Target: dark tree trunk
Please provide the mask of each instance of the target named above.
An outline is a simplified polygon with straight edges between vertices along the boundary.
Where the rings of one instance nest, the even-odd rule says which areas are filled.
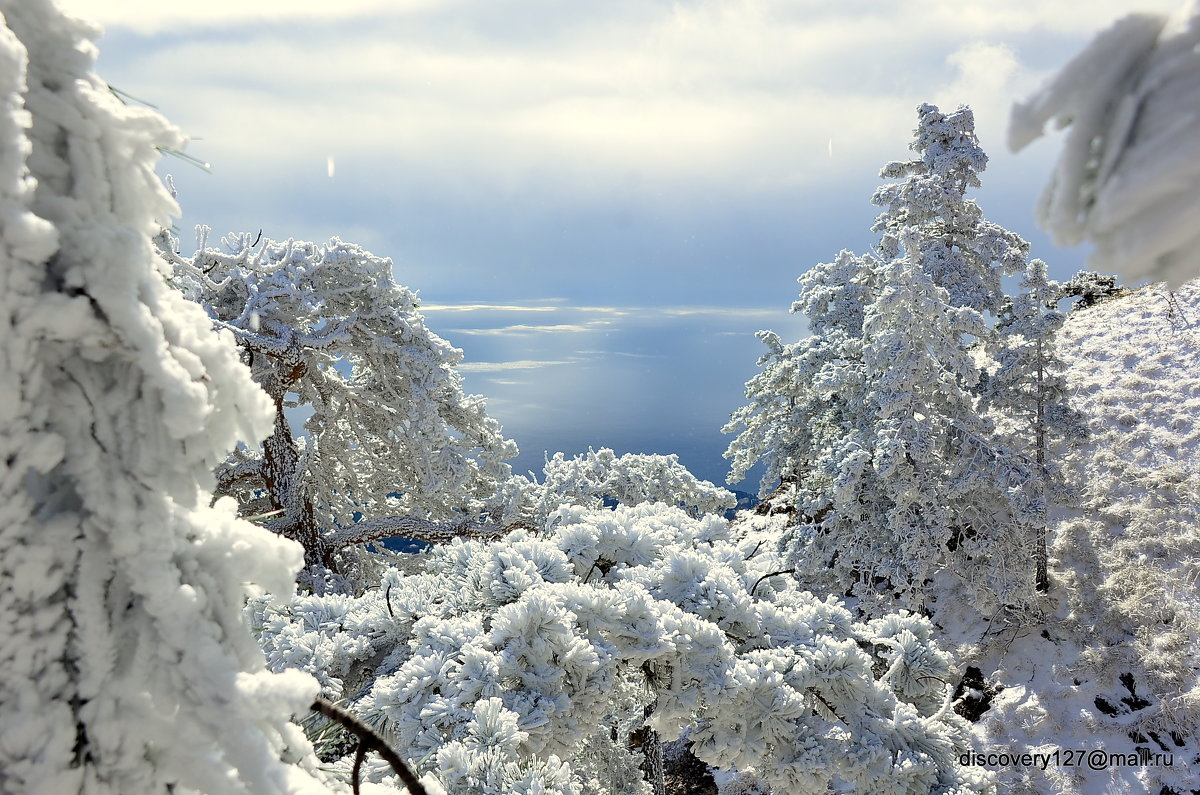
[[[1038,467],[1038,498],[1042,502],[1035,530],[1035,590],[1043,593],[1049,591],[1047,535],[1047,514],[1044,502],[1046,469],[1045,464],[1046,436],[1043,343],[1039,337],[1037,344],[1036,433],[1036,459]]]

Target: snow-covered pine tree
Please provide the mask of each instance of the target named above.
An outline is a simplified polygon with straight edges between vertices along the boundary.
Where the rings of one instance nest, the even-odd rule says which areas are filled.
[[[1093,271],[1080,270],[1068,281],[1059,285],[1058,299],[1078,297],[1071,307],[1072,311],[1086,309],[1113,298],[1129,294],[1130,290],[1119,283],[1116,274],[1103,274]]]
[[[202,229],[199,249],[191,258],[177,254],[175,241],[160,236],[160,248],[173,263],[175,284],[208,310],[217,327],[233,333],[252,372],[274,403],[274,431],[259,449],[240,448],[217,473],[221,492],[239,497],[244,515],[281,511],[266,526],[304,545],[308,566],[336,570],[339,549],[396,534],[433,541],[466,534],[512,476],[505,459],[517,454],[516,444],[503,438],[499,424],[486,415],[483,397],[465,394],[456,367],[463,354],[426,327],[415,292],[394,283],[391,262],[335,238],[324,244],[253,239],[248,235],[227,236],[223,248],[207,246],[207,230]],[[310,409],[301,438],[293,430],[288,411],[299,408]]]
[[[858,444],[871,452],[871,468],[842,467],[835,494],[834,511],[826,528],[838,542],[842,557],[853,561],[858,575],[870,583],[880,576],[890,587],[910,597],[945,564],[945,545],[959,520],[962,498],[977,499],[976,493],[954,494],[950,488],[958,454],[988,431],[975,409],[972,389],[979,373],[961,339],[984,335],[984,320],[974,308],[950,306],[950,293],[936,285],[921,263],[921,234],[908,226],[900,232],[901,254],[883,269],[880,294],[866,309],[863,326],[864,407],[870,418],[867,436]]]
[[[737,410],[722,431],[737,434],[724,455],[732,460],[729,483],[740,481],[749,469],[762,460],[766,465],[760,489],[763,494],[780,483],[789,498],[809,516],[818,516],[828,510],[829,490],[817,469],[823,451],[844,439],[859,413],[857,403],[863,391],[862,360],[862,315],[874,292],[880,265],[872,255],[858,256],[843,250],[832,263],[821,263],[799,278],[802,293],[790,310],[807,314],[811,335],[793,344],[784,344],[776,333],[762,330],[758,335],[769,350],[757,362],[762,369],[746,386],[747,405]]]
[[[888,601],[900,594],[911,607],[923,606],[926,584],[938,570],[957,572],[980,610],[1023,601],[1028,579],[1007,565],[1026,559],[1024,542],[1013,530],[1013,518],[1029,511],[1028,487],[1033,470],[996,438],[990,420],[979,415],[974,388],[980,377],[980,363],[971,350],[989,336],[983,313],[998,313],[1003,304],[1002,277],[1023,268],[1028,245],[1016,235],[984,219],[976,203],[965,196],[986,164],[968,108],[947,115],[927,104],[919,107],[914,160],[888,164],[880,174],[901,180],[878,188],[872,200],[884,209],[872,229],[882,233],[876,256],[856,257],[848,253],[802,277],[801,298],[792,308],[810,314],[813,336],[786,347],[771,333],[760,334],[772,349],[762,361],[765,369],[747,384],[748,405],[736,413],[725,431],[741,431],[726,454],[734,460],[730,480],[738,478],[758,460],[767,460],[769,478],[780,478],[796,513],[790,539],[798,575],[814,587]]]
[[[871,229],[882,234],[877,251],[885,262],[899,257],[899,232],[906,227],[913,227],[921,233],[918,242],[921,264],[934,283],[949,292],[951,306],[966,306],[982,313],[997,314],[1004,300],[1002,277],[1024,273],[1030,245],[1011,231],[985,219],[977,203],[966,195],[970,188],[980,187],[979,173],[986,169],[987,159],[975,135],[973,112],[965,107],[944,115],[936,106],[925,104],[918,107],[918,125],[911,148],[918,154],[912,160],[888,162],[879,176],[900,181],[878,187],[871,202],[884,209]]]
[[[149,239],[177,208],[153,174],[159,147],[179,148],[183,137],[153,111],[124,107],[93,72],[95,29],[62,15],[49,0],[0,0],[0,403],[0,790],[9,793],[120,795],[176,791],[268,794],[326,792],[310,746],[290,716],[307,710],[319,688],[312,678],[297,672],[270,673],[241,616],[247,582],[287,594],[303,558],[300,547],[237,518],[231,499],[210,506],[214,467],[239,439],[255,440],[271,430],[270,404],[240,363],[231,337],[212,334],[209,318],[165,283],[169,268],[156,256]]]
[[[1008,299],[1001,311],[996,330],[988,345],[990,355],[996,365],[983,377],[981,409],[992,412],[997,418],[1008,445],[1036,464],[1034,481],[1030,487],[1033,546],[1036,564],[1035,587],[1040,591],[1048,590],[1046,531],[1048,502],[1066,502],[1070,495],[1063,482],[1061,468],[1050,457],[1051,447],[1059,442],[1079,441],[1086,434],[1086,426],[1078,412],[1069,405],[1064,375],[1065,366],[1057,354],[1056,336],[1066,317],[1056,307],[1064,291],[1059,284],[1048,279],[1046,264],[1037,258],[1029,263],[1021,282],[1018,294]]]

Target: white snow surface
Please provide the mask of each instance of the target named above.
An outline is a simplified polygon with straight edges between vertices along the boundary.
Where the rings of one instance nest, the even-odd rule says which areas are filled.
[[[1172,16],[1138,14],[1126,16],[1101,33],[1034,96],[1014,106],[1010,121],[1009,146],[1016,151],[1040,136],[1051,119],[1058,128],[1068,127],[1062,154],[1038,205],[1038,220],[1064,246],[1087,240],[1096,245],[1088,264],[1100,272],[1117,272],[1132,284],[1149,277],[1176,285],[1200,274],[1200,99],[1200,2],[1189,0]]]
[[[93,72],[95,29],[63,16],[48,0],[0,0],[0,327],[0,544],[0,791],[7,793],[276,793],[327,792],[306,738],[288,718],[307,709],[319,686],[300,672],[271,673],[240,615],[247,582],[288,593],[301,562],[300,548],[238,518],[230,499],[211,505],[214,467],[239,440],[254,441],[270,431],[270,404],[239,362],[231,337],[215,335],[205,313],[166,284],[166,266],[154,253],[149,240],[177,209],[153,173],[159,147],[181,147],[182,136],[154,112],[124,106]]]
[[[1080,508],[1057,511],[1051,535],[1051,593],[1045,623],[1007,624],[999,616],[981,632],[977,615],[952,615],[947,605],[935,618],[952,645],[958,643],[959,665],[978,665],[987,681],[1004,687],[975,728],[982,752],[1059,752],[1062,764],[1037,767],[995,766],[1002,793],[1068,793],[1185,792],[1200,789],[1200,466],[1200,282],[1190,282],[1173,294],[1158,284],[1069,316],[1059,340],[1075,405],[1088,418],[1091,436],[1065,463],[1068,480],[1083,489]],[[1067,765],[1062,754],[1068,750],[1168,754],[1151,764],[1090,769],[1087,764]]]

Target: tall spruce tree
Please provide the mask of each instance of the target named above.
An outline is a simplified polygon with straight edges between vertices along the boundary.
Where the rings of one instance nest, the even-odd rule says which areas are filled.
[[[872,229],[882,234],[874,254],[858,257],[846,252],[801,278],[801,298],[792,306],[812,319],[812,337],[787,346],[770,332],[759,333],[771,350],[759,362],[765,369],[747,384],[748,405],[736,412],[725,430],[739,434],[725,454],[734,460],[730,479],[739,478],[759,460],[768,463],[767,479],[784,485],[779,497],[797,510],[788,542],[798,574],[814,587],[885,603],[897,598],[914,608],[928,607],[930,582],[940,570],[956,574],[980,611],[1028,601],[1033,577],[1025,568],[1032,542],[1024,533],[1037,509],[1037,470],[1025,456],[1007,446],[989,417],[979,412],[978,390],[985,362],[979,354],[992,333],[985,316],[998,316],[1005,304],[1001,278],[1024,271],[1028,246],[1019,236],[985,220],[976,202],[965,197],[988,162],[975,137],[971,112],[964,108],[948,115],[922,104],[911,160],[887,164],[880,175],[900,180],[880,187],[871,200],[883,208]]]

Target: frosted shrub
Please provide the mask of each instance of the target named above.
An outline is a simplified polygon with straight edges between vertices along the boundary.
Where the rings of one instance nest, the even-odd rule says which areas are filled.
[[[988,780],[957,764],[954,757],[969,742],[966,724],[949,709],[949,660],[933,646],[927,620],[902,614],[869,624],[857,623],[841,605],[799,592],[772,551],[771,529],[757,529],[755,538],[737,538],[718,517],[692,518],[677,508],[649,503],[606,511],[572,505],[558,510],[540,534],[519,528],[500,541],[458,540],[433,551],[425,570],[412,576],[389,570],[377,588],[333,608],[316,608],[322,597],[300,596],[284,607],[253,603],[273,666],[324,667],[325,685],[409,754],[420,771],[434,771],[450,792],[649,792],[627,747],[628,735],[644,723],[666,740],[687,736],[698,758],[716,767],[752,769],[780,793],[820,793],[849,783],[877,793],[989,792]],[[348,690],[344,672],[368,670],[362,684]],[[307,618],[334,609],[337,618]]]
[[[720,513],[736,504],[736,497],[729,491],[697,478],[680,463],[677,455],[627,454],[617,456],[611,449],[604,448],[568,458],[560,451],[545,461],[542,483],[515,478],[519,503],[508,511],[511,515],[519,515],[530,523],[541,524],[562,505],[580,505],[599,508],[606,500],[629,506],[650,502],[660,502],[679,506],[694,516],[709,513]]]

